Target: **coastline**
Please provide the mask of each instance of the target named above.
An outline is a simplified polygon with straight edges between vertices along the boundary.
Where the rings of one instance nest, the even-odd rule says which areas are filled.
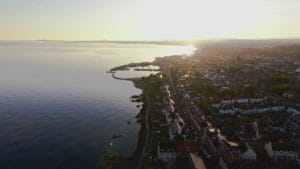
[[[134,152],[130,158],[136,167],[137,166],[139,161],[141,160],[141,158],[143,151],[144,143],[145,145],[147,135],[146,122],[147,109],[148,105],[144,97],[142,99],[142,107],[140,111],[136,116],[137,122],[138,123],[140,124],[140,129],[138,135],[136,146]],[[140,95],[144,95],[144,86],[141,82],[140,79],[134,79],[130,80],[132,81],[135,87],[142,90],[142,94]]]
[[[117,71],[107,71],[107,73],[111,73],[111,75],[114,79],[119,80],[133,81],[133,82],[137,80],[138,79],[140,78],[123,78],[116,76]],[[136,87],[140,89],[142,88]]]
[[[150,133],[151,127],[150,121],[151,111],[153,111],[153,105],[151,100],[153,100],[152,95],[154,94],[150,91],[153,90],[151,85],[149,85],[149,81],[153,80],[153,77],[157,77],[157,75],[150,74],[150,75],[145,77],[127,78],[121,78],[116,76],[116,71],[111,70],[106,73],[111,73],[113,78],[117,80],[124,80],[131,81],[137,89],[141,89],[142,93],[140,94],[140,98],[142,105],[140,111],[136,116],[136,123],[140,124],[140,130],[139,130],[135,149],[132,155],[129,157],[125,159],[126,163],[134,168],[138,169],[143,168],[147,153],[148,150],[149,152],[149,145],[151,142],[151,137]]]
[[[126,159],[127,163],[136,167],[141,159],[142,153],[143,148],[146,141],[146,133],[147,135],[146,126],[146,110],[147,104],[144,97],[143,96],[141,103],[142,103],[142,107],[140,111],[135,117],[137,121],[136,123],[140,124],[140,129],[138,133],[138,136],[136,146],[134,151],[132,155]],[[122,80],[131,81],[133,84],[137,89],[141,89],[142,91],[141,95],[144,95],[144,86],[141,80],[144,77],[132,78],[123,78],[116,76],[117,71],[107,71],[107,73],[111,73],[111,75],[114,79],[118,80]]]

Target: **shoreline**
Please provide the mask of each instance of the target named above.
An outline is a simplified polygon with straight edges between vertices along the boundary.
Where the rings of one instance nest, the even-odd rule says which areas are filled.
[[[111,73],[111,75],[114,79],[118,80],[122,80],[131,81],[133,84],[135,88],[142,90],[142,93],[140,94],[141,98],[142,107],[138,113],[135,117],[136,121],[136,123],[140,124],[140,128],[138,134],[136,145],[133,153],[130,157],[126,158],[126,161],[131,165],[135,166],[135,168],[141,168],[138,166],[142,165],[140,163],[143,158],[144,151],[146,150],[147,138],[148,138],[147,133],[148,133],[147,128],[148,121],[147,117],[147,113],[150,108],[149,103],[147,103],[145,96],[145,86],[141,80],[141,79],[146,77],[127,78],[123,78],[116,76],[117,71],[115,71],[109,70],[111,71],[107,71],[107,73]]]
[[[134,152],[133,153],[129,159],[133,162],[136,168],[140,161],[142,156],[144,145],[146,141],[147,135],[146,127],[146,123],[147,107],[148,107],[144,97],[142,99],[142,108],[141,108],[139,113],[136,115],[137,123],[140,124],[140,130],[139,128],[138,136]],[[132,81],[135,87],[142,90],[142,94],[140,95],[144,95],[144,86],[140,83],[139,79],[132,80]]]
[[[128,78],[123,78],[116,76],[117,71],[107,71],[107,73],[110,73],[113,78],[114,79],[119,80],[132,81],[134,83],[139,79],[143,77]],[[140,87],[135,87],[141,89],[142,91],[142,88]]]
[[[139,112],[135,117],[136,121],[137,119],[136,123],[140,124],[140,128],[139,130],[136,144],[135,149],[132,155],[126,159],[127,163],[132,165],[136,168],[138,164],[141,159],[142,153],[143,148],[146,141],[146,133],[147,135],[146,126],[146,114],[147,104],[144,97],[143,96],[141,103],[142,103],[142,107]],[[140,80],[144,77],[130,78],[123,78],[116,76],[117,71],[107,71],[107,73],[111,73],[111,75],[114,79],[119,80],[131,81],[133,84],[135,88],[142,90],[142,93],[139,95],[144,95],[144,86]]]

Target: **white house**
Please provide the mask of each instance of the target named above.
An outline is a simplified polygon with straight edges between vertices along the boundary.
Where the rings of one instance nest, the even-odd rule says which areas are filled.
[[[288,160],[297,159],[299,158],[299,153],[297,151],[293,151],[277,150],[273,150],[271,142],[269,142],[265,144],[265,149],[267,153],[271,158],[276,159],[290,159]]]
[[[257,155],[253,149],[249,144],[245,142],[246,143],[241,144],[240,147],[240,158],[244,160],[251,161],[256,161],[257,159]]]
[[[219,108],[221,105],[221,103],[213,103],[212,106],[214,108]]]
[[[219,162],[220,167],[223,169],[228,169],[228,168],[225,162],[222,157],[220,157]]]
[[[256,161],[257,157],[257,155],[253,149],[251,149],[253,148],[249,149],[245,152],[241,154],[241,158],[245,160],[252,161]]]
[[[283,106],[273,106],[271,107],[267,107],[257,108],[242,110],[240,110],[242,114],[247,114],[260,113],[273,112],[271,111],[277,112],[284,111],[285,109],[285,107]]]
[[[175,145],[174,145],[170,143],[168,144],[160,144],[158,147],[158,152],[157,156],[160,161],[165,162],[172,162],[176,160],[178,153],[176,150]]]
[[[267,142],[269,143],[265,143],[265,149],[268,155],[272,158],[273,158],[274,153],[272,147],[271,142]]]
[[[255,137],[257,140],[261,138],[261,135],[259,133],[257,121],[256,120],[253,124],[253,128],[255,132]]]
[[[235,101],[240,104],[245,104],[249,102],[249,99],[247,98],[238,98],[240,99],[236,99]]]
[[[264,98],[262,97],[259,98],[249,99],[249,102],[252,103],[256,103],[261,102],[267,99],[267,97]]]
[[[192,163],[193,169],[206,169],[206,167],[202,159],[198,156],[192,153],[189,154],[191,163]]]
[[[289,107],[287,110],[287,112],[292,113],[296,115],[300,115],[300,110],[295,109],[297,108]]]
[[[224,115],[224,114],[228,114],[232,115],[236,113],[237,111],[233,109],[220,109],[219,112],[219,114]]]
[[[222,103],[226,105],[229,105],[233,103],[233,101],[231,100],[223,100]]]

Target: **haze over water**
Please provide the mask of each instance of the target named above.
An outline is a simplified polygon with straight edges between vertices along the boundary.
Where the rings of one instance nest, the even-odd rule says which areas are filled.
[[[48,169],[58,168],[75,169],[92,169],[96,167],[105,151],[113,149],[120,152],[126,156],[130,156],[135,149],[139,127],[135,122],[135,117],[140,110],[136,108],[136,104],[130,102],[129,97],[142,92],[135,88],[131,82],[115,80],[106,71],[116,66],[133,62],[153,61],[155,57],[189,52],[190,48],[179,46],[134,44],[93,43],[30,41],[15,41],[9,42],[1,41],[0,47],[0,168],[9,169],[31,169],[35,168]],[[114,140],[110,139],[113,134],[125,134],[122,138]],[[129,120],[132,124],[126,124]],[[112,140],[113,145],[109,145]]]

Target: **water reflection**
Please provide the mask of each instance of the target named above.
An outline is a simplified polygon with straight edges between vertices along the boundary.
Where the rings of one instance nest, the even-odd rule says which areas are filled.
[[[117,66],[134,62],[153,61],[155,57],[160,56],[186,53],[187,48],[180,46],[99,43],[51,42],[38,41],[30,42],[2,42],[0,44],[0,75],[1,79],[0,88],[0,167],[8,169],[24,169],[41,168],[48,169],[59,168],[78,169],[87,168],[91,169],[96,168],[99,159],[107,149],[117,150],[128,157],[134,150],[139,129],[138,125],[134,123],[136,115],[139,111],[134,104],[130,102],[129,97],[142,92],[135,88],[131,82],[115,80],[106,71]],[[112,148],[110,144],[114,133],[122,133],[124,137],[114,140]],[[133,122],[127,125],[128,121]]]

